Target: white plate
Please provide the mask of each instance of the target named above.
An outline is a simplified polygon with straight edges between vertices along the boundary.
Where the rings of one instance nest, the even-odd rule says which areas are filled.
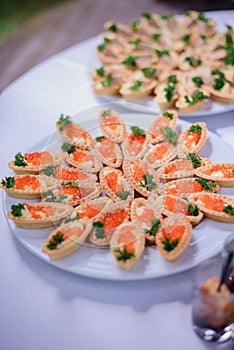
[[[132,270],[127,272],[120,269],[117,265],[108,249],[94,248],[90,246],[83,246],[73,254],[58,261],[51,261],[48,256],[42,253],[42,246],[47,236],[53,228],[32,230],[23,229],[16,227],[12,221],[9,221],[13,234],[20,242],[24,246],[35,255],[48,263],[60,269],[80,275],[102,279],[123,281],[136,280],[141,280],[166,276],[190,269],[205,259],[213,256],[217,254],[221,251],[224,239],[233,231],[233,225],[216,222],[205,218],[197,227],[193,229],[193,237],[189,246],[183,254],[174,262],[169,262],[164,260],[153,246],[146,248],[143,254]],[[208,138],[199,156],[207,156],[214,162],[218,162],[225,161],[234,162],[233,148],[213,133],[209,132]],[[120,115],[127,125],[137,125],[144,128],[154,118],[148,114],[125,113]],[[96,115],[89,110],[78,116],[79,122],[95,136],[102,134],[97,126],[97,120],[90,118],[90,115]],[[59,150],[62,140],[58,135],[53,135],[45,148],[54,151]],[[3,204],[5,215],[10,208],[17,200],[4,194],[3,199]],[[224,188],[219,192],[234,196],[234,188]],[[179,131],[188,127],[190,123],[183,121],[179,121],[178,128]],[[40,149],[44,148],[45,144],[43,142]],[[39,150],[38,146],[32,150]]]
[[[189,114],[183,115],[179,115],[184,118],[195,117],[205,117],[219,114],[229,112],[234,110],[234,103],[230,104],[223,104],[209,100],[204,103],[202,108],[198,111]],[[226,28],[226,24],[232,25],[233,11],[221,11],[219,14],[219,11],[209,11],[204,13],[209,17],[216,20],[217,24],[217,31],[224,31]],[[134,104],[139,104],[138,111],[141,106],[149,108],[148,113],[159,113],[160,109],[156,101],[152,97],[148,97],[140,100],[134,100],[132,105],[130,102],[128,105],[129,110],[135,111],[135,107]],[[87,65],[88,72],[95,69],[99,68],[104,65],[98,58],[96,54],[96,46],[102,42],[102,38],[98,38],[93,42],[91,43],[93,52],[90,57],[90,60]],[[97,101],[101,103],[126,102],[122,97],[112,96],[104,96],[102,97],[96,96]],[[226,14],[226,16],[221,16],[222,13]]]

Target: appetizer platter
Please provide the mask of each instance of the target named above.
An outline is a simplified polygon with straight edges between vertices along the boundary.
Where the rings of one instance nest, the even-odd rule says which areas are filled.
[[[219,23],[207,14],[189,11],[182,15],[159,15],[155,13],[144,12],[137,21],[125,24],[111,21],[104,23],[100,39],[96,47],[96,56],[92,55],[92,61],[89,73],[92,81],[92,88],[97,97],[102,101],[132,101],[150,107],[155,111],[174,108],[183,116],[211,115],[233,110],[234,103],[234,63],[233,59],[234,45],[234,31],[231,23],[227,23],[220,30]]]
[[[80,114],[74,117],[61,115],[57,122],[57,132],[52,136],[43,150],[35,149],[28,153],[18,152],[14,159],[8,161],[11,170],[16,165],[15,174],[11,173],[1,180],[1,187],[4,192],[4,209],[15,237],[34,254],[50,264],[62,269],[76,274],[103,279],[118,280],[141,280],[169,275],[192,268],[205,259],[220,252],[224,239],[233,231],[234,207],[234,190],[233,186],[234,170],[234,157],[230,146],[208,130],[205,123],[192,124],[179,120],[176,111],[169,110],[154,116],[127,113],[121,114],[106,106],[95,108],[86,115]],[[41,198],[32,196],[34,182],[41,178],[36,187],[36,192],[41,186]],[[32,165],[25,162],[26,156],[31,159],[43,160]],[[43,162],[44,154],[51,155]],[[26,172],[27,166],[31,173]],[[151,159],[157,157],[157,162]]]

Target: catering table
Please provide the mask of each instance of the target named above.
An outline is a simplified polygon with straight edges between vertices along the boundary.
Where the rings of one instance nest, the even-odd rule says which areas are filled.
[[[191,280],[194,270],[190,270],[170,276],[140,281],[111,281],[80,276],[55,268],[35,256],[19,243],[12,234],[7,221],[2,213],[0,229],[0,278],[1,282],[0,293],[0,350],[29,350],[55,349],[59,350],[120,349],[150,350],[161,349],[231,349],[231,343],[216,345],[203,342],[193,332],[191,324]],[[55,130],[55,123],[61,113],[73,115],[99,103],[90,88],[87,67],[97,39],[93,38],[64,51],[35,67],[4,90],[0,96],[0,121],[1,158],[0,179],[4,178],[9,172],[7,163],[19,151],[25,152],[34,145],[48,138]],[[189,117],[188,122],[205,121],[209,130],[217,134],[234,148],[234,122],[233,111],[223,114],[204,117]],[[233,23],[234,11],[213,14],[226,23]],[[3,214],[3,203],[1,199],[0,209]]]

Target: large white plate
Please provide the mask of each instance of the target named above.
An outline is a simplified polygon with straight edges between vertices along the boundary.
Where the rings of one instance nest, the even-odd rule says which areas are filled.
[[[217,254],[221,251],[224,239],[233,231],[233,225],[216,222],[205,218],[193,231],[193,238],[187,250],[174,262],[165,261],[156,250],[155,246],[147,247],[141,257],[132,270],[127,272],[120,269],[117,265],[108,249],[95,248],[90,246],[83,246],[73,254],[58,261],[51,261],[46,255],[42,253],[42,245],[47,236],[52,230],[52,228],[45,229],[29,230],[23,229],[16,227],[12,221],[8,221],[13,233],[20,243],[35,255],[48,263],[60,269],[80,275],[102,279],[123,281],[136,280],[141,280],[166,276],[190,269],[205,259],[213,256]],[[209,132],[208,139],[199,156],[205,156],[210,158],[214,162],[227,161],[234,162],[233,148],[213,133]],[[98,115],[89,110],[78,116],[79,122],[95,136],[100,135],[100,131],[97,125],[97,119],[89,116]],[[151,122],[153,116],[140,113],[138,114],[126,113],[121,115],[127,125],[136,125],[146,128],[147,124]],[[53,135],[45,148],[54,151],[59,149],[62,141],[59,136]],[[5,195],[3,197],[3,204],[5,215],[12,205],[16,203],[16,199]],[[222,188],[221,193],[234,196],[234,188]],[[190,123],[183,121],[179,121],[178,128],[179,131],[188,127]],[[42,150],[45,146],[44,140],[40,147]],[[33,150],[40,150],[37,145]],[[86,120],[82,122],[79,120]]]
[[[234,103],[230,104],[224,104],[209,100],[204,103],[202,108],[198,111],[184,115],[180,116],[184,118],[195,117],[203,117],[215,115],[228,112],[234,110]],[[217,23],[217,31],[224,31],[226,28],[226,24],[232,25],[234,11],[209,11],[204,13],[206,13],[207,17],[215,19]],[[160,111],[160,109],[157,103],[153,97],[147,97],[140,100],[135,100],[133,104],[129,103],[128,106],[129,110],[135,111],[134,103],[139,105],[138,109],[139,111],[140,106],[147,107],[149,108],[147,112],[156,113]],[[103,64],[98,58],[96,54],[96,46],[102,42],[102,38],[96,38],[98,39],[91,43],[92,49],[93,51],[90,57],[90,59],[87,65],[88,71],[90,71],[101,67]],[[97,101],[101,103],[122,102],[126,102],[122,97],[114,96],[104,96],[102,97],[96,96]]]

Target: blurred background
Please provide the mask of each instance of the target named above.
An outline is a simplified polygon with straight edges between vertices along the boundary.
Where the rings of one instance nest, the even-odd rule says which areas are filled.
[[[102,31],[102,26],[105,21],[112,20],[127,23],[138,19],[141,12],[155,12],[161,14],[179,14],[191,9],[200,11],[234,9],[234,0],[194,0],[193,4],[187,1],[181,0],[2,0],[0,3],[0,90],[4,89],[14,80],[36,64],[64,49],[76,44],[83,40],[96,35]]]

